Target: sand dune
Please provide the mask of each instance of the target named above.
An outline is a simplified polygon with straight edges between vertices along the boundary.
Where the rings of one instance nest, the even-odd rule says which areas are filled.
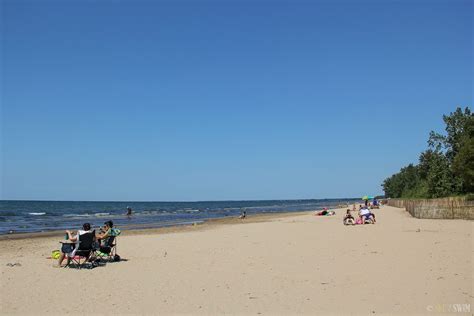
[[[128,261],[110,264],[90,270],[60,269],[51,268],[53,261],[45,259],[58,244],[59,237],[49,237],[0,241],[1,296],[1,314],[84,314],[92,311],[104,314],[264,314],[272,315],[305,314],[439,314],[453,308],[453,304],[471,304],[471,315],[474,310],[473,299],[473,222],[458,220],[421,220],[412,218],[403,210],[386,206],[377,212],[378,224],[349,227],[342,226],[343,210],[338,210],[335,217],[316,217],[309,213],[287,216],[275,215],[259,221],[200,227],[190,227],[180,232],[161,233],[154,231],[129,234],[125,231],[119,239],[118,252]],[[22,266],[7,266],[8,263],[20,263]]]

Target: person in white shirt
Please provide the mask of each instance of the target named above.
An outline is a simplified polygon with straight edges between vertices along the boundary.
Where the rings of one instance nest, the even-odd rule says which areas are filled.
[[[370,215],[374,218],[373,219],[375,223],[375,215],[367,208],[369,207],[362,207],[359,212],[360,219],[363,224],[364,222],[365,217],[369,217]]]
[[[66,252],[66,251],[63,244],[63,249],[61,249],[61,254],[58,261],[58,267],[61,267],[66,255],[68,255],[68,263],[69,261],[69,257],[73,255],[77,249],[78,247],[79,236],[84,234],[90,232],[91,227],[89,223],[84,223],[83,226],[83,230],[78,230],[76,235],[73,235],[70,230],[66,230],[66,233],[68,237],[67,239],[69,243],[64,245],[74,245],[74,247],[68,247],[71,252]]]

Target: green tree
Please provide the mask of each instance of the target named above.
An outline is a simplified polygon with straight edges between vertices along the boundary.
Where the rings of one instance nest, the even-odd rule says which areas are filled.
[[[428,163],[429,165],[429,171],[426,178],[427,184],[427,190],[428,196],[426,197],[433,198],[444,197],[448,196],[453,193],[455,183],[453,175],[449,167],[449,162],[446,156],[439,152],[433,152]]]
[[[395,198],[404,197],[420,197],[421,193],[420,193],[423,189],[424,183],[420,182],[419,167],[412,164],[407,165],[409,166],[403,168],[397,173],[386,179],[382,185],[387,196]]]
[[[474,192],[474,118],[472,115],[467,121],[465,127],[464,134],[461,140],[460,144],[460,148],[458,153],[455,157],[453,163],[453,171],[455,175],[462,179],[462,193],[467,193]]]
[[[446,131],[446,135],[444,135],[431,131],[428,142],[429,146],[435,150],[444,152],[450,163],[452,163],[459,151],[464,137],[464,132],[469,120],[472,119],[473,115],[468,107],[463,110],[459,107],[449,115],[443,115],[443,120],[446,125],[445,129]]]
[[[474,115],[467,106],[464,110],[459,107],[453,112],[443,116],[446,134],[442,134],[432,131],[428,141],[429,149],[420,154],[418,166],[411,164],[403,168],[399,172],[384,180],[383,185],[386,196],[395,198],[402,197],[414,197],[434,198],[460,194],[474,192]]]

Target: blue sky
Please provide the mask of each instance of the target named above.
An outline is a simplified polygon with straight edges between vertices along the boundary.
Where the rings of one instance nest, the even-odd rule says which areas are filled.
[[[442,115],[453,111],[455,106],[472,106],[472,1],[310,1],[174,1],[3,1],[2,6],[2,72],[1,153],[2,167],[0,199],[106,200],[199,200],[321,198],[350,197],[381,193],[381,181],[407,164],[417,161],[419,153],[425,149],[429,131],[443,129]]]

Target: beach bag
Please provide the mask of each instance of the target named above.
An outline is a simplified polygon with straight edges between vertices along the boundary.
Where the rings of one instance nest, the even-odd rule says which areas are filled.
[[[59,259],[59,258],[61,254],[60,250],[53,250],[51,254],[51,258],[53,259],[57,259],[55,260]]]

